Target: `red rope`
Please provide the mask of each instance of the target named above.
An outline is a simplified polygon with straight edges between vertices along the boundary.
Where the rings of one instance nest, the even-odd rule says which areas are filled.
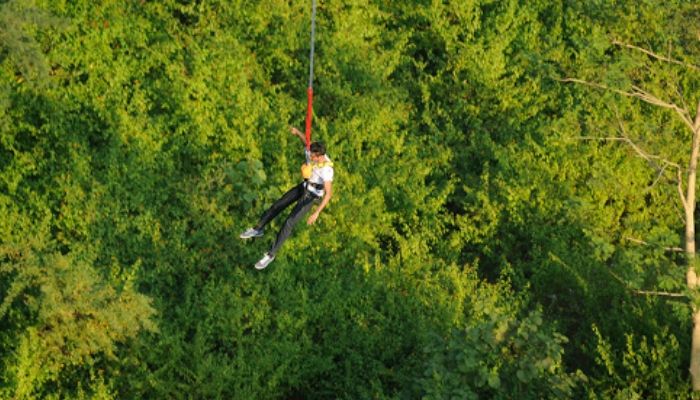
[[[308,150],[310,149],[311,137],[312,115],[313,110],[312,106],[313,96],[313,87],[308,87],[307,92],[307,110],[305,132],[305,139],[306,149]]]
[[[313,94],[313,79],[314,57],[315,31],[316,4],[316,0],[312,0],[311,30],[310,42],[309,67],[309,82],[307,92],[307,110],[306,121],[305,138],[307,161],[308,162],[311,139],[312,114],[313,110],[312,106]]]

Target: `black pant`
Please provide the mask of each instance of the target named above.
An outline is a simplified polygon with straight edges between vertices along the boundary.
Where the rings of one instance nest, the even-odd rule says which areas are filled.
[[[313,202],[319,198],[305,189],[303,181],[302,183],[294,187],[286,193],[279,199],[263,214],[255,228],[261,230],[284,209],[296,201],[297,202],[279,232],[273,245],[268,253],[273,257],[291,233],[293,228],[300,219],[311,209]]]

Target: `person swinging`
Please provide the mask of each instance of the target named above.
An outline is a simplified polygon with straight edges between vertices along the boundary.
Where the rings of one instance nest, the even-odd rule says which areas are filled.
[[[264,212],[256,225],[240,234],[240,239],[246,239],[263,236],[265,227],[270,222],[283,210],[295,202],[297,202],[280,229],[272,246],[255,265],[256,269],[261,270],[266,268],[275,258],[282,245],[290,235],[294,227],[299,221],[304,216],[310,211],[314,203],[320,202],[317,208],[307,219],[307,224],[311,225],[316,222],[322,210],[326,207],[332,196],[332,185],[334,174],[333,164],[328,156],[324,144],[317,142],[312,142],[309,147],[311,162],[302,165],[302,171],[303,181],[289,190]],[[300,138],[306,144],[304,135],[295,127],[290,127],[291,133]]]

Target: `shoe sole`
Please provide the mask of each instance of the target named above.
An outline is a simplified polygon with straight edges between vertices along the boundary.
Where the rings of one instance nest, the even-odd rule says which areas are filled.
[[[242,239],[246,239],[253,238],[261,237],[264,235],[252,235],[248,236],[241,235],[238,237]]]
[[[254,267],[258,270],[262,270],[268,267],[274,260],[274,257],[273,259],[269,261],[264,265],[262,265],[258,263],[256,263]]]

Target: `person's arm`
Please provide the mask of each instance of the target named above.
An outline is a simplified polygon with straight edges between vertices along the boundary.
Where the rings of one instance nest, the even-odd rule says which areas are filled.
[[[317,209],[309,216],[307,220],[307,224],[311,225],[317,220],[320,213],[323,210],[330,200],[332,196],[332,181],[324,181],[324,187],[325,195]]]
[[[303,133],[300,131],[295,127],[290,127],[290,132],[294,135],[298,137],[299,137],[302,142],[302,143],[306,144],[306,139]]]

